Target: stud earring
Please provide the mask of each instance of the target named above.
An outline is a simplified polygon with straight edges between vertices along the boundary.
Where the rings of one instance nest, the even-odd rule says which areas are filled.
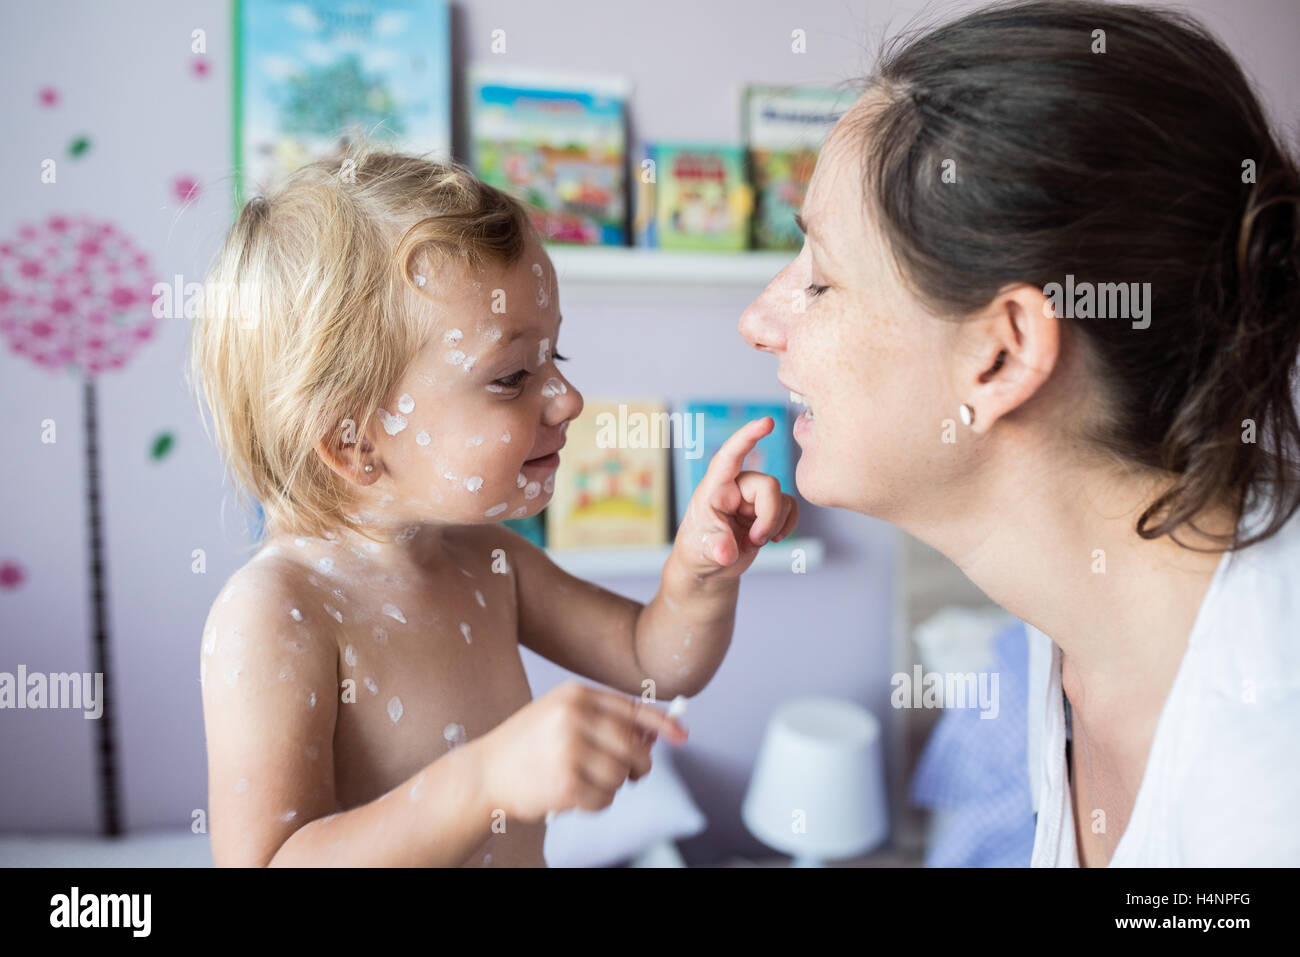
[[[364,466],[364,471],[368,473],[373,472],[373,465],[368,464]]]
[[[960,413],[963,423],[968,427],[973,425],[975,414],[974,410],[970,405],[963,403],[960,407]]]

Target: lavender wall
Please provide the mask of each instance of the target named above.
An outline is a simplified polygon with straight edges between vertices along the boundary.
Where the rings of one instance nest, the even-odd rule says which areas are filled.
[[[158,278],[198,278],[227,223],[230,121],[229,10],[225,2],[102,4],[88,1],[5,6],[0,18],[0,109],[9,144],[0,156],[0,235],[55,210],[92,212],[115,220],[149,251]],[[206,799],[206,772],[197,676],[199,625],[223,579],[240,564],[246,533],[221,485],[219,465],[199,425],[180,376],[187,328],[172,319],[124,372],[105,375],[100,390],[114,675],[127,827],[183,826]],[[454,26],[460,61],[629,75],[638,138],[738,139],[739,90],[747,82],[836,83],[866,71],[883,29],[902,26],[923,5],[837,0],[660,0],[652,4],[616,4],[582,0],[480,0],[458,6]],[[739,826],[739,800],[767,715],[784,698],[813,691],[860,701],[888,720],[893,532],[865,518],[808,509],[803,529],[829,540],[827,564],[807,575],[753,575],[745,583],[735,640],[722,671],[691,709],[692,741],[678,761],[711,821],[710,831],[686,849],[694,862],[757,848]],[[18,558],[29,572],[24,587],[0,592],[0,670],[90,670],[79,393],[72,379],[47,373],[6,352],[0,353],[0,442],[15,452],[0,462],[0,559]],[[774,363],[742,348],[734,324],[753,290],[703,290],[691,297],[661,289],[562,288],[572,376],[589,398],[615,394],[779,396]],[[0,830],[94,830],[93,723],[76,712],[0,712]],[[1229,42],[1261,85],[1276,117],[1300,116],[1300,88],[1293,82],[1300,9],[1288,0],[1188,3]],[[168,184],[183,173],[204,184],[200,198],[181,216]],[[190,31],[207,30],[209,77],[191,74]],[[537,694],[563,678],[558,669],[530,654],[526,663]],[[177,449],[161,463],[147,460],[149,441],[164,428],[179,434]],[[64,160],[66,142],[84,132],[94,141],[82,160]],[[64,93],[57,109],[41,109],[35,94],[47,82]],[[60,158],[58,184],[41,185],[38,166],[45,157]],[[649,597],[652,580],[606,581],[637,597]],[[40,421],[57,419],[59,442],[40,444]],[[507,55],[490,53],[491,30],[506,29]],[[207,550],[207,575],[191,573],[191,550]],[[808,54],[789,52],[794,28],[807,31]]]

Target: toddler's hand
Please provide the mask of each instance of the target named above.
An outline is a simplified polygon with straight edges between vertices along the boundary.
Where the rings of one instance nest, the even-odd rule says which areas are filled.
[[[798,507],[794,497],[782,492],[777,478],[759,472],[742,471],[744,460],[759,441],[773,429],[774,423],[770,416],[747,423],[733,434],[716,453],[705,476],[693,494],[676,537],[674,549],[682,561],[698,575],[736,577],[748,569],[763,544],[785,538],[797,525]]]
[[[571,681],[534,700],[481,739],[485,747],[484,789],[493,807],[503,809],[508,816],[531,822],[543,820],[548,813],[572,809],[595,810],[607,807],[628,777],[635,781],[646,774],[652,765],[648,754],[658,732],[681,744],[686,736],[680,725],[659,709],[635,699]]]

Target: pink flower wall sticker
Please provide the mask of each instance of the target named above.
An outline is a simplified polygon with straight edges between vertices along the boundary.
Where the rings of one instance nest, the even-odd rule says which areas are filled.
[[[69,372],[82,380],[94,670],[105,675],[104,713],[97,724],[103,829],[112,836],[120,833],[111,682],[105,594],[104,546],[98,457],[96,378],[103,373],[123,369],[135,353],[154,337],[157,321],[152,313],[152,284],[149,258],[111,223],[88,218],[52,215],[43,223],[22,225],[12,238],[0,240],[0,332],[11,351],[48,370]]]

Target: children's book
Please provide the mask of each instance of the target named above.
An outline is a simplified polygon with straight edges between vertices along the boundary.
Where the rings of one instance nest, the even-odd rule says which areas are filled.
[[[842,114],[853,104],[854,92],[847,90],[751,86],[744,93],[744,128],[756,198],[754,221],[754,244],[756,248],[797,250],[802,244],[802,236],[792,217],[801,207],[822,143]]]
[[[726,145],[656,143],[645,146],[646,156],[637,170],[637,244],[667,249],[729,251],[748,249],[753,200],[753,192],[746,174],[745,150],[741,147]]]
[[[319,0],[234,0],[235,47],[234,152],[237,203],[266,191],[290,172],[313,159],[341,155],[358,134],[408,152],[446,161],[451,156],[451,61],[449,4],[444,0],[373,0],[365,5]]]
[[[650,401],[588,403],[581,416],[570,424],[556,479],[553,497],[545,511],[548,546],[556,549],[607,546],[658,546],[668,542],[668,450],[672,441],[667,410],[662,404]]]
[[[628,233],[626,105],[629,87],[622,78],[567,78],[559,75],[502,71],[480,67],[470,68],[467,88],[472,164],[480,177],[530,204],[535,222],[547,242],[598,245],[626,245]]]
[[[780,402],[736,400],[692,400],[681,404],[678,420],[680,432],[673,449],[676,518],[680,524],[694,490],[704,476],[713,457],[724,442],[740,428],[753,419],[771,416],[775,423],[772,432],[759,441],[745,459],[743,469],[765,472],[777,478],[784,492],[794,495],[792,420],[787,406]]]

